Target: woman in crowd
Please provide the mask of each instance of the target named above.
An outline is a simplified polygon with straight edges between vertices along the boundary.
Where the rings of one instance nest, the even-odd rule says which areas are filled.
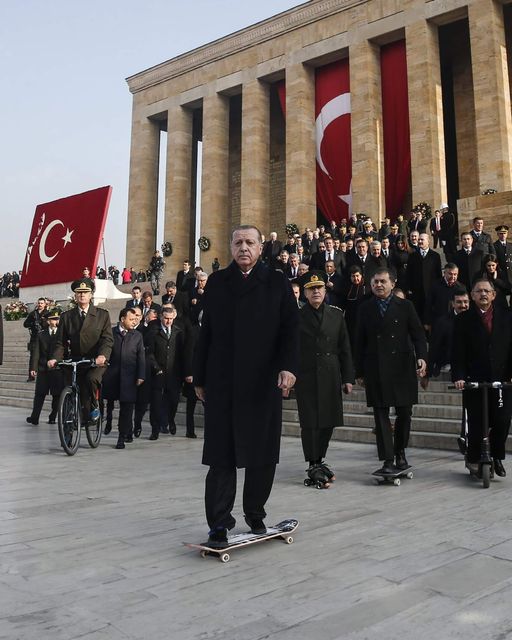
[[[401,234],[397,237],[394,249],[391,255],[390,266],[395,270],[397,278],[396,282],[396,286],[402,290],[407,291],[407,279],[406,272],[408,259],[412,252],[405,235]]]
[[[498,264],[497,256],[493,254],[489,254],[484,257],[481,270],[476,279],[485,278],[489,280],[494,286],[496,293],[495,304],[503,308],[508,308],[507,296],[511,294],[511,287]]]

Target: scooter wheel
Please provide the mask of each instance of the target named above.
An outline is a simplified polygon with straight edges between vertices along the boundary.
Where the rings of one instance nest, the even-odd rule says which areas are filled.
[[[491,471],[490,468],[490,464],[482,464],[481,468],[481,472],[483,488],[489,488],[490,484],[490,475]]]

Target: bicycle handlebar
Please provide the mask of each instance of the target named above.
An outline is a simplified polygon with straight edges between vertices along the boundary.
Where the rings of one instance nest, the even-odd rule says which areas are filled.
[[[83,359],[76,361],[69,359],[67,360],[63,360],[56,363],[56,367],[66,366],[70,367],[82,365],[87,365],[91,367],[97,367],[95,359]]]
[[[489,388],[500,389],[510,387],[512,387],[512,382],[507,382],[496,381],[492,382],[465,382],[464,386],[464,390],[473,390],[481,388]],[[453,385],[449,385],[447,389],[458,389]]]

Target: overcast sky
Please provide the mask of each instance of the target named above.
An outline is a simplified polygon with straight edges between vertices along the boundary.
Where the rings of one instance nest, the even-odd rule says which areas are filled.
[[[300,1],[262,0],[254,3],[237,0],[100,0],[3,0],[0,4],[0,76],[3,90],[0,105],[0,173],[1,179],[0,220],[3,239],[0,254],[0,273],[22,268],[35,205],[109,184],[113,189],[105,236],[107,263],[123,267],[125,251],[131,113],[131,96],[124,78],[156,64],[297,5]]]

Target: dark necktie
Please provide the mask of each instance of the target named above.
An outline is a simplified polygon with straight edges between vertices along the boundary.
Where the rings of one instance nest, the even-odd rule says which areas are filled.
[[[121,333],[121,337],[124,338],[126,335],[127,331],[125,330],[121,330],[120,333]]]
[[[82,310],[80,313],[80,326],[81,328],[83,324],[86,316],[86,312]]]

